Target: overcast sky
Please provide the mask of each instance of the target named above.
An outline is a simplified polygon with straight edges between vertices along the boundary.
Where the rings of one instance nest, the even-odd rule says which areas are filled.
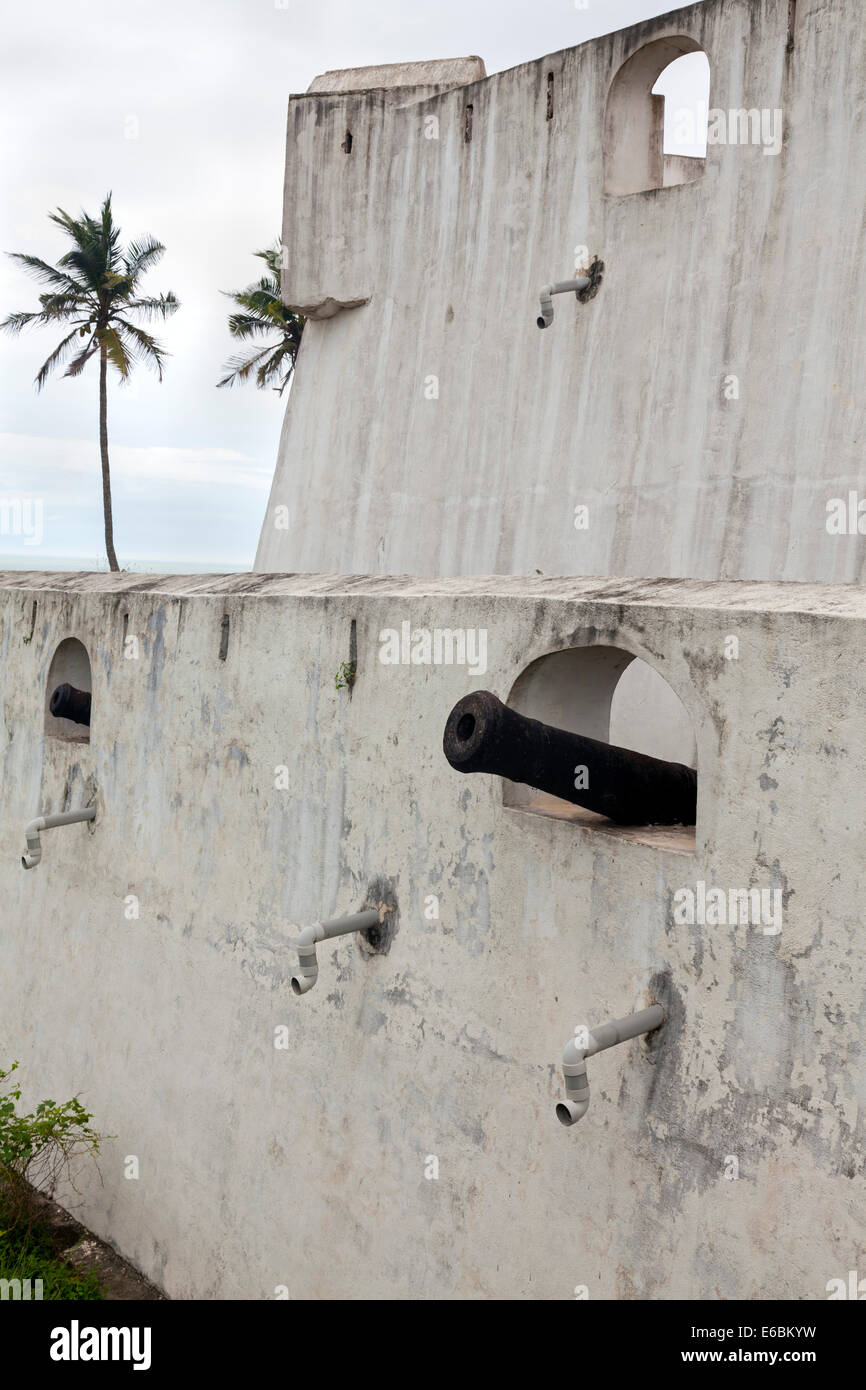
[[[115,540],[121,566],[144,559],[251,565],[274,464],[285,400],[249,385],[217,391],[214,384],[233,349],[225,324],[229,304],[218,291],[244,286],[260,272],[251,252],[272,243],[280,227],[286,106],[289,93],[305,91],[314,76],[335,67],[479,54],[493,73],[676,7],[649,0],[539,0],[145,0],[45,0],[6,8],[3,46],[0,250],[29,252],[53,263],[68,246],[45,214],[54,207],[95,212],[109,188],[125,239],[151,232],[168,247],[163,261],[142,283],[146,293],[174,290],[183,306],[171,321],[154,329],[171,353],[162,385],[142,366],[127,386],[109,385],[109,427],[115,507]],[[75,556],[86,569],[104,565],[97,429],[97,363],[74,381],[55,376],[38,396],[32,378],[63,333],[40,329],[0,339],[0,498],[44,499],[43,544],[27,545],[23,536],[0,535],[0,553],[39,569],[49,556]],[[0,259],[0,314],[37,307],[38,286],[6,257]]]

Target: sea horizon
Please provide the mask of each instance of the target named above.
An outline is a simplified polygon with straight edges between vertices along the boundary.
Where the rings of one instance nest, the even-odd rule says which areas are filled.
[[[130,572],[144,574],[214,574],[251,572],[252,565],[222,560],[197,560],[161,559],[134,557],[127,560],[121,559],[121,569]],[[0,571],[37,571],[107,573],[109,569],[106,558],[97,556],[50,556],[19,553],[8,555],[0,554]]]

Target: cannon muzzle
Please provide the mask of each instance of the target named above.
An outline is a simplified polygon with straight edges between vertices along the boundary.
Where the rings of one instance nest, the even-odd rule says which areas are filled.
[[[493,773],[532,787],[605,816],[620,825],[696,824],[697,773],[685,765],[655,758],[550,726],[525,716],[508,707],[489,691],[475,691],[458,701],[448,717],[443,740],[444,754],[455,771]]]
[[[50,714],[57,718],[65,718],[81,725],[89,726],[91,713],[91,693],[79,690],[68,683],[61,683],[52,693],[49,703]]]

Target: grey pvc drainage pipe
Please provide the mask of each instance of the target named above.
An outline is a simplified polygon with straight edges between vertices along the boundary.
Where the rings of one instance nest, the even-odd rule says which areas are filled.
[[[306,993],[315,985],[318,975],[318,963],[316,953],[316,946],[318,942],[367,929],[381,924],[385,909],[370,909],[362,912],[319,922],[302,930],[301,934],[293,943],[298,952],[299,962],[298,970],[291,978],[292,990],[298,995]]]
[[[665,1012],[661,1006],[654,1005],[646,1009],[594,1029],[589,1035],[588,1044],[584,1047],[579,1047],[574,1037],[566,1045],[563,1056],[563,1071],[565,1080],[566,1100],[556,1105],[556,1116],[564,1126],[576,1125],[589,1108],[590,1092],[586,1069],[586,1058],[620,1043],[660,1027],[665,1022]]]
[[[541,313],[537,320],[538,328],[547,328],[553,321],[554,315],[552,296],[560,293],[573,292],[577,293],[589,287],[591,279],[588,275],[571,280],[562,282],[555,282],[542,288],[540,292],[540,303]]]
[[[27,846],[27,853],[22,856],[22,865],[26,870],[35,867],[41,862],[42,850],[40,835],[41,831],[69,824],[94,820],[96,813],[96,806],[90,806],[77,811],[69,811],[37,817],[25,826],[25,835]]]

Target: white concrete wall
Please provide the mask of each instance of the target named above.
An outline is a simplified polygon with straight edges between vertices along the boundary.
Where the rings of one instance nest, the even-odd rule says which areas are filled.
[[[439,95],[408,91],[302,95],[290,102],[287,152],[284,297],[315,313],[362,304],[307,325],[287,412],[270,505],[255,565],[258,570],[438,574],[529,573],[855,581],[865,574],[862,537],[828,535],[825,504],[862,484],[864,341],[860,323],[866,292],[862,91],[866,46],[861,0],[798,0],[793,48],[788,43],[789,0],[710,0]],[[785,142],[777,158],[754,146],[710,145],[703,177],[689,184],[621,197],[604,194],[604,124],[608,89],[624,61],[650,41],[681,35],[710,56],[712,107],[781,109]],[[601,256],[608,267],[600,294],[585,307],[560,296],[552,328],[535,327],[540,286],[571,274],[578,243]],[[589,530],[573,529],[576,505],[590,507]],[[546,119],[548,73],[554,73],[555,117]],[[277,505],[289,507],[290,530],[275,528]],[[463,141],[466,104],[473,105],[472,143]],[[739,400],[725,399],[724,382],[739,380]],[[346,128],[353,130],[353,155],[340,150]],[[438,400],[424,395],[430,377],[438,378]]]
[[[473,582],[235,576],[219,579],[5,574],[0,580],[0,708],[2,715],[0,1062],[20,1057],[28,1101],[80,1092],[109,1141],[99,1180],[83,1175],[81,1217],[175,1296],[268,1298],[283,1284],[294,1298],[570,1298],[580,1283],[595,1297],[818,1298],[861,1259],[864,1180],[863,953],[866,600],[857,588],[504,579]],[[699,808],[695,847],[661,833],[642,841],[503,807],[500,780],[453,773],[440,750],[445,719],[456,698],[482,683],[504,698],[525,666],[548,651],[588,644],[625,648],[661,672],[688,709],[698,737]],[[322,950],[319,984],[302,1000],[291,995],[292,935],[320,916],[359,908],[374,877],[394,882],[401,920],[389,954],[372,956],[353,938]],[[620,1016],[654,997],[666,1003],[670,1019],[658,1041],[627,1044],[590,1061],[591,1110],[574,1131],[555,1121],[561,1049],[575,1027]],[[86,644],[92,661],[93,717],[89,746],[44,739],[45,682],[57,643],[72,635]],[[674,925],[673,893],[702,879],[710,886],[782,888],[784,928]],[[489,669],[381,665],[379,633],[408,619],[416,626],[485,628]],[[96,795],[97,822],[44,833],[42,865],[22,871],[23,825],[34,813]],[[356,620],[358,679],[351,698],[333,686]],[[139,660],[124,659],[123,630],[141,639]],[[227,659],[219,660],[223,615],[230,617]],[[439,1157],[439,1180],[424,1180],[427,1155]],[[140,1161],[138,1181],[123,1178],[126,1155]],[[289,790],[274,787],[278,765],[290,767]],[[124,917],[128,894],[140,899],[139,920]],[[429,894],[439,897],[439,921],[424,917]],[[739,1158],[739,1180],[724,1178],[729,1154]],[[724,639],[735,635],[740,656],[725,660]],[[286,1025],[289,1048],[274,1049],[277,1026]]]

